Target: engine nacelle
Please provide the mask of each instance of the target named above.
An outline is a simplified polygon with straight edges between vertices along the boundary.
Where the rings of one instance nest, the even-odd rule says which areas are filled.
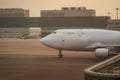
[[[109,49],[103,48],[99,48],[95,50],[95,53],[97,57],[105,57],[109,56],[110,52]]]

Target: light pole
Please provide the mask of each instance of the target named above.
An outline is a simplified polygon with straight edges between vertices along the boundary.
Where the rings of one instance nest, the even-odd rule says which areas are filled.
[[[119,8],[116,8],[117,14],[116,12],[117,19],[118,21],[118,17],[119,13],[117,12],[119,12]]]

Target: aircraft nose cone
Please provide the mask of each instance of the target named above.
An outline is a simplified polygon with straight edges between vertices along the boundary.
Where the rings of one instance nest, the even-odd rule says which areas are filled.
[[[43,38],[40,40],[42,44],[46,45],[46,41],[47,42],[45,38]]]
[[[47,36],[43,38],[40,40],[42,44],[49,47],[56,48],[57,45],[58,47],[57,43],[58,44],[56,41],[56,38],[50,35],[48,36]]]
[[[50,46],[51,44],[51,39],[49,37],[45,37],[40,40],[42,44],[47,45],[45,46]]]

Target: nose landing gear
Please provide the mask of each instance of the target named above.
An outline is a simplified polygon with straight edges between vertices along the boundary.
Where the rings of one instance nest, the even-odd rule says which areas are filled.
[[[63,55],[61,50],[59,50],[58,58],[59,56],[59,58],[63,58]]]

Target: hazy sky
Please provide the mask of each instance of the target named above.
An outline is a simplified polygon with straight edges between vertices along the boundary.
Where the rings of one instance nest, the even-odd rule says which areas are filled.
[[[0,0],[0,8],[20,8],[29,9],[30,11],[30,16],[40,16],[40,10],[48,10],[48,9],[52,10],[57,9],[61,9],[61,7],[86,7],[88,9],[95,9],[96,11],[97,16],[106,16],[108,15],[108,11],[109,13],[110,11],[112,18],[116,18],[116,12],[115,8],[119,8],[120,10],[120,0]],[[119,14],[120,16],[120,12],[119,10]]]

